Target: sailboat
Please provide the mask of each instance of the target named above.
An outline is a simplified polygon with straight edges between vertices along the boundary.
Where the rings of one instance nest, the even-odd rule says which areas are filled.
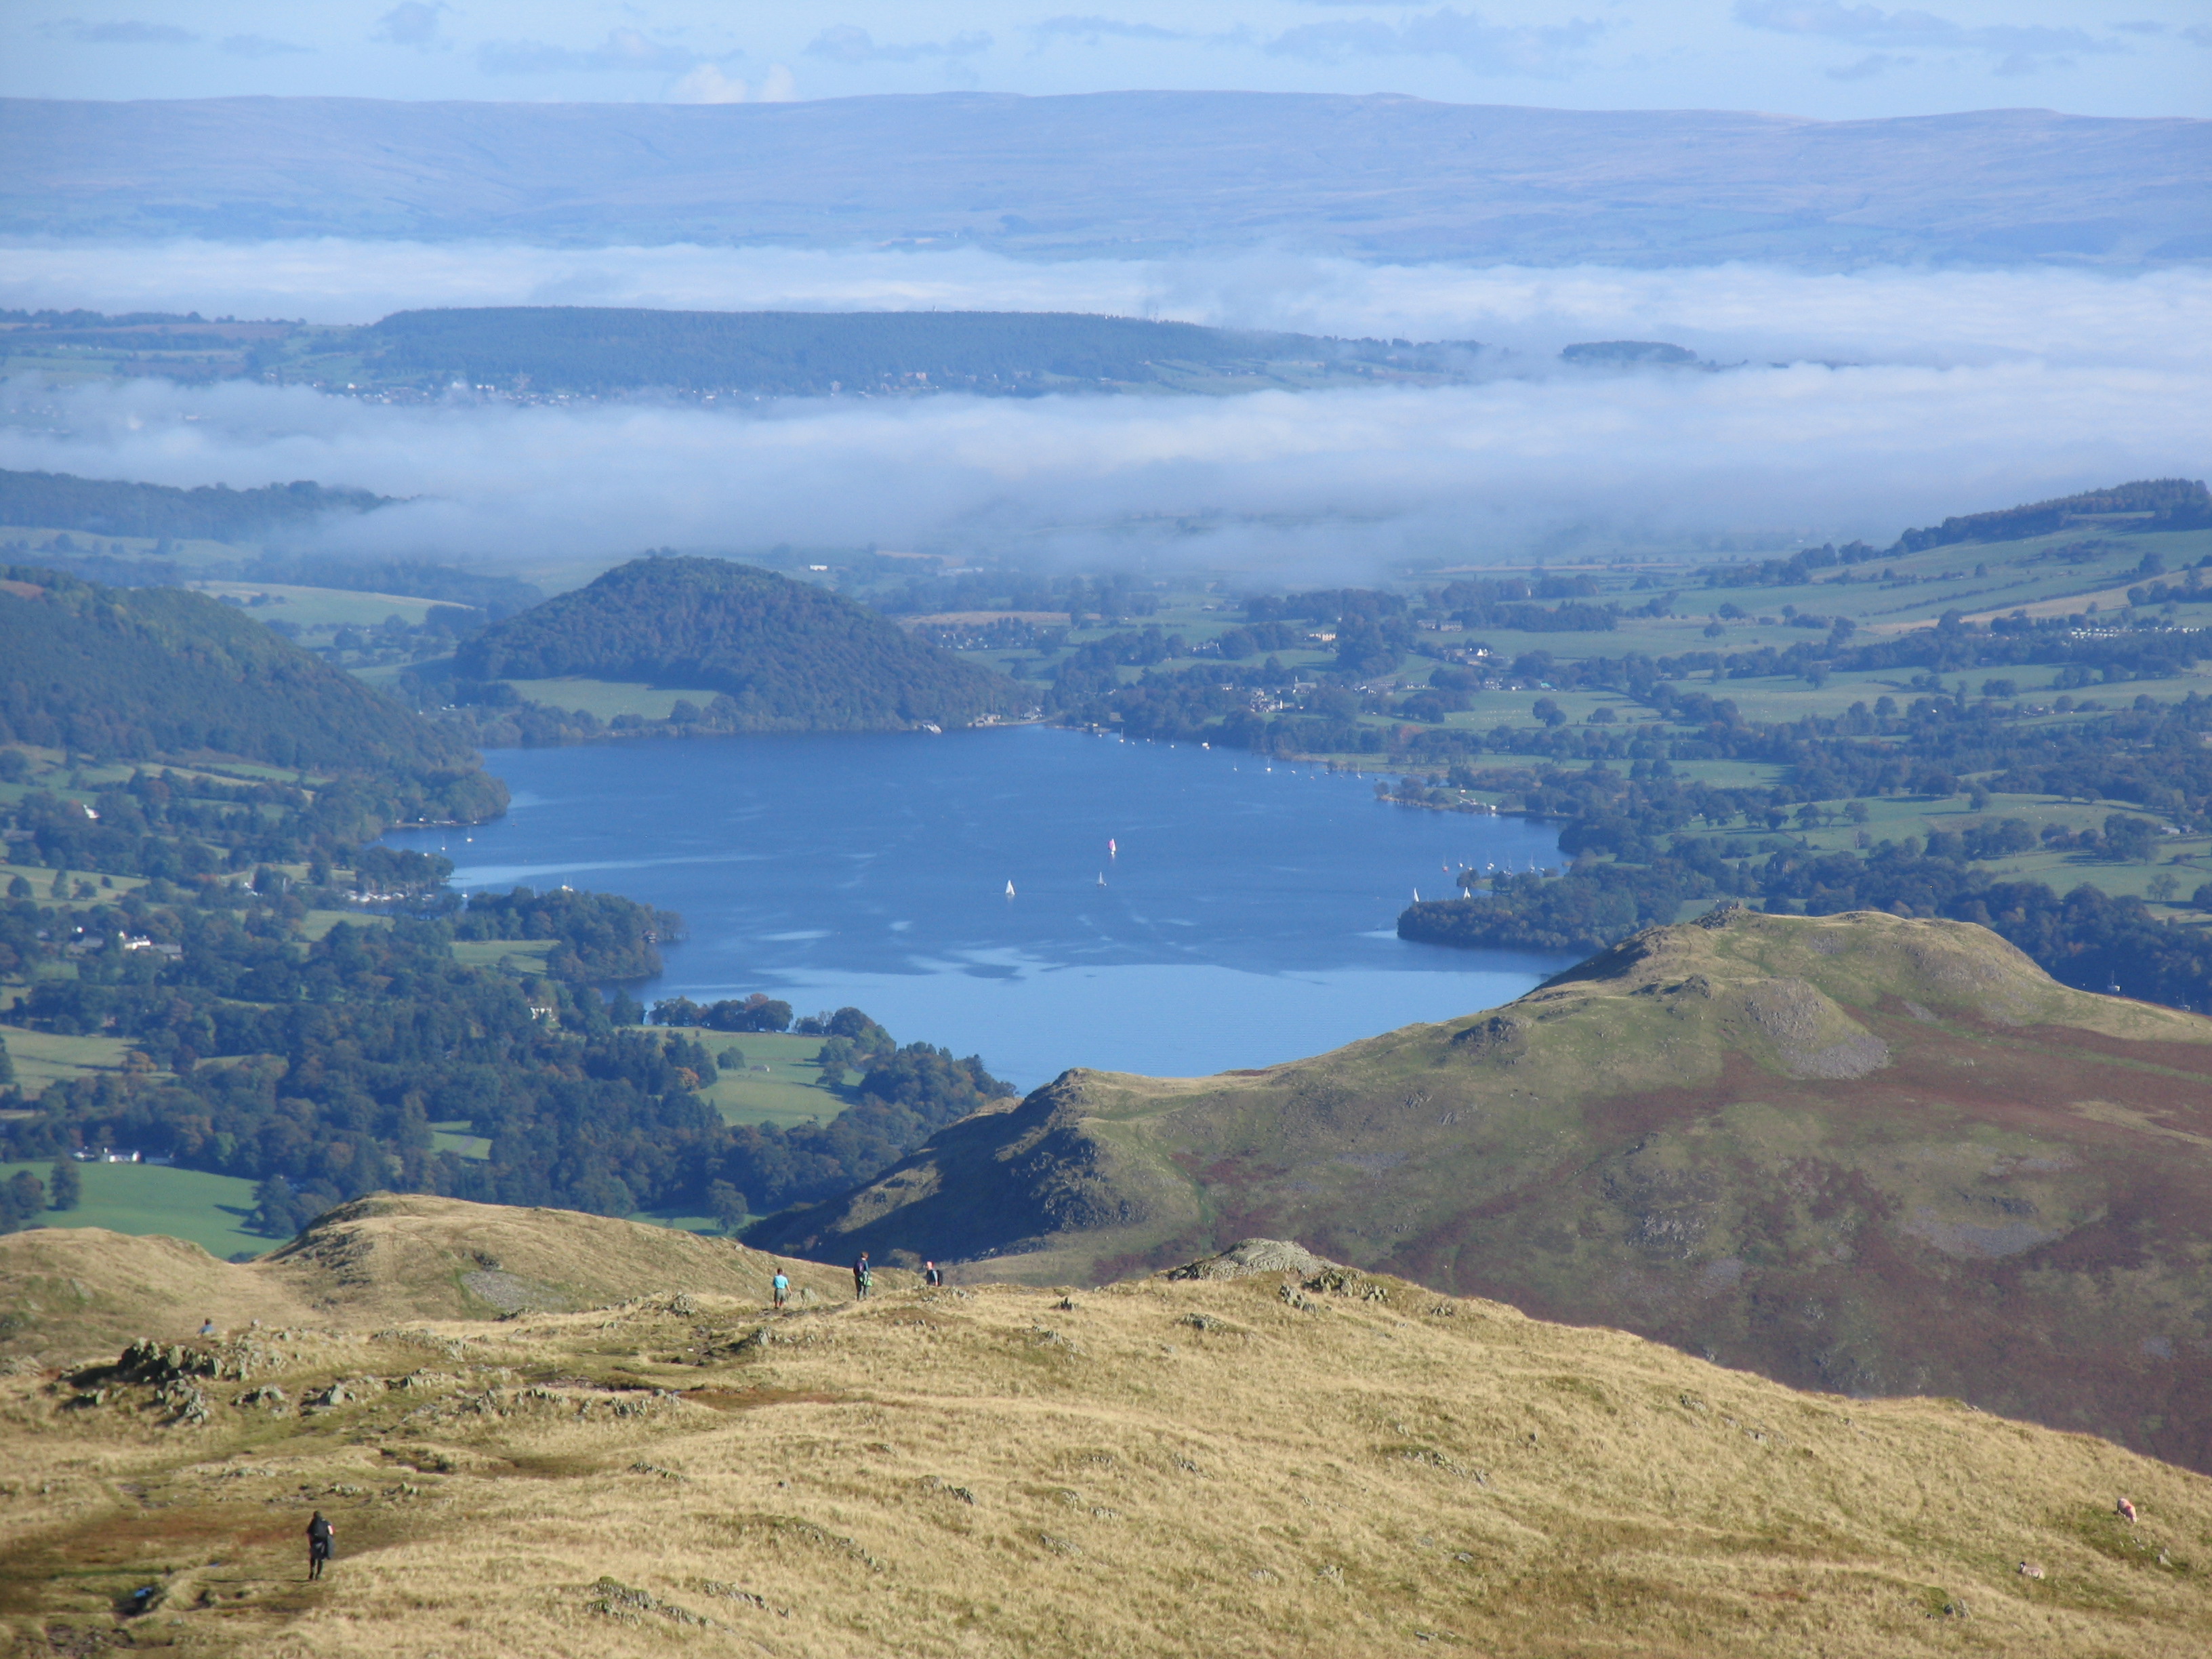
[[[1117,842],[1114,838],[1109,837],[1109,859],[1118,858]]]
[[[1005,895],[1007,898],[1011,899],[1017,896],[1014,884],[1009,879],[1006,884]]]
[[[1097,884],[1099,887],[1103,888],[1106,884],[1103,878],[1103,872],[1098,873]]]

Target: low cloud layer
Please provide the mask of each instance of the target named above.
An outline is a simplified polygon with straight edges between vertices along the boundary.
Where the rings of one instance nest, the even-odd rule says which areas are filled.
[[[1222,568],[1286,581],[1370,574],[1402,558],[1501,559],[1551,548],[1670,547],[1738,538],[1893,537],[1904,526],[2133,477],[2206,473],[2212,439],[2212,273],[1869,272],[1823,276],[1745,267],[1651,271],[1387,267],[1268,256],[1201,262],[1022,264],[988,255],[654,248],[586,251],[308,242],[249,248],[188,243],[153,250],[0,249],[0,303],[365,319],[407,304],[525,302],[826,309],[950,307],[1093,310],[1358,336],[1480,339],[1517,350],[1504,376],[1480,386],[1194,398],[799,400],[749,412],[639,404],[550,410],[460,404],[410,410],[237,383],[192,390],[151,381],[53,393],[15,382],[0,434],[0,465],[188,484],[317,479],[419,500],[330,532],[334,547],[518,562],[622,557],[640,549],[882,545]],[[1560,372],[1553,355],[1567,341],[1668,339],[1740,368],[1600,377]]]
[[[1371,265],[1345,259],[1264,253],[1188,260],[1024,262],[976,250],[932,252],[716,248],[690,246],[562,250],[513,244],[427,244],[326,239],[252,244],[185,241],[106,246],[75,244],[0,246],[0,307],[181,311],[363,323],[402,308],[451,305],[628,305],[660,308],[844,310],[968,309],[1061,310],[1163,317],[1221,325],[1362,337],[1476,339],[1548,356],[1570,341],[1628,337],[1673,340],[1720,362],[1810,359],[1946,365],[2009,361],[2156,365],[2212,355],[2212,273],[2191,268],[2123,277],[2069,270],[1931,271],[1883,268],[1827,275],[1741,265],[1655,270]]]
[[[1905,525],[2129,477],[2202,471],[2212,443],[2212,389],[2202,371],[2002,365],[1966,368],[1791,368],[1592,380],[1567,377],[1417,392],[1370,391],[1211,398],[927,399],[904,403],[793,402],[756,415],[672,407],[396,409],[240,383],[193,390],[155,382],[11,397],[18,422],[34,403],[49,429],[0,428],[0,465],[190,484],[313,478],[420,499],[331,532],[333,548],[520,562],[617,557],[651,545],[741,550],[775,544],[934,546],[1073,559],[1229,568],[1286,582],[1369,574],[1405,557],[1486,560],[1553,546],[1680,544],[1682,539],[1745,534],[1892,537]]]

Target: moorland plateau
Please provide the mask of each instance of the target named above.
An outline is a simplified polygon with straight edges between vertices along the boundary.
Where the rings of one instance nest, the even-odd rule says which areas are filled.
[[[2208,254],[2197,201],[2209,175],[2205,121],[2090,118],[2025,109],[1841,123],[1731,112],[1566,111],[1441,104],[1407,97],[1136,91],[1038,98],[956,92],[714,106],[407,101],[330,98],[0,101],[0,143],[14,163],[0,189],[0,212],[24,234],[88,238],[364,236],[551,243],[979,246],[1027,255],[1140,257],[1225,246],[1334,252],[1362,258],[1659,264],[1771,259],[1831,269],[1875,263],[2086,263],[2123,267]]]
[[[333,1212],[273,1258],[231,1267],[169,1241],[48,1230],[0,1239],[8,1299],[40,1319],[0,1381],[10,1459],[0,1483],[0,1615],[15,1639],[63,1652],[118,1643],[238,1655],[718,1650],[732,1642],[773,1655],[1352,1654],[1437,1645],[1505,1656],[1653,1654],[2181,1656],[2201,1645],[2212,1505],[2205,1480],[2089,1437],[2008,1422],[1956,1401],[1807,1395],[1615,1332],[1571,1328],[1262,1243],[1162,1277],[1075,1291],[976,1282],[930,1291],[895,1273],[857,1304],[843,1275],[793,1262],[798,1306],[780,1318],[764,1305],[772,1257],[623,1223],[423,1198],[378,1198]],[[321,1583],[305,1583],[301,1532],[314,1508],[337,1523],[337,1561]]]

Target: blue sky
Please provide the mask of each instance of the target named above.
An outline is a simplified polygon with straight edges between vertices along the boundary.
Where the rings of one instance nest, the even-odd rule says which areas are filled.
[[[1930,9],[1835,0],[1559,0],[1557,3],[1406,4],[1358,0],[805,0],[774,6],[678,0],[366,0],[302,7],[294,0],[15,0],[0,22],[0,94],[107,99],[262,94],[538,100],[733,101],[970,88],[1035,94],[1149,88],[1405,94],[1448,101],[1592,108],[1735,107],[1841,119],[2020,106],[2106,115],[2212,115],[2212,8],[2203,0],[1929,0]]]

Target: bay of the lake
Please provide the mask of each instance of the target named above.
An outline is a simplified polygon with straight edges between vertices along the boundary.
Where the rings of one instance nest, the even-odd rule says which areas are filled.
[[[1415,893],[1450,896],[1460,866],[1525,868],[1558,861],[1555,832],[1522,819],[1401,808],[1376,799],[1373,780],[1234,752],[1030,727],[942,734],[772,736],[496,751],[487,761],[514,792],[508,815],[471,831],[395,831],[392,843],[448,854],[460,889],[568,885],[617,892],[684,915],[689,938],[665,949],[665,973],[635,994],[707,1000],[763,991],[805,1012],[852,1004],[896,1036],[981,1054],[991,1071],[1026,1090],[1073,1065],[1179,1076],[1277,1063],[1408,1024],[1459,1016],[1512,999],[1569,959],[1419,945],[1395,936],[1395,915]]]

